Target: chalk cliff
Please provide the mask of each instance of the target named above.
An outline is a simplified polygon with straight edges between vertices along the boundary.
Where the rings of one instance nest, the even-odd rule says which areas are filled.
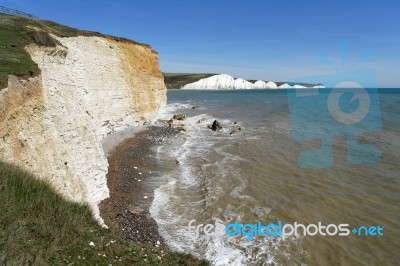
[[[0,91],[0,159],[11,162],[46,180],[60,193],[70,200],[89,204],[96,219],[103,225],[97,204],[109,195],[106,180],[108,165],[101,143],[106,134],[154,119],[159,110],[166,103],[166,89],[158,63],[158,56],[149,46],[127,41],[105,37],[93,36],[59,37],[52,35],[60,44],[53,47],[31,44],[25,47],[32,59],[39,67],[41,75],[24,79],[9,75],[7,88]]]
[[[182,84],[181,89],[203,89],[201,90],[210,89],[282,89],[297,88],[295,89],[304,88],[320,88],[324,87],[323,85],[307,84],[299,85],[301,84],[296,84],[292,86],[287,83],[282,84],[278,86],[278,84],[274,82],[270,81],[267,82],[260,80],[253,82],[240,78],[235,78],[229,75],[225,74],[215,75],[207,76],[196,81],[190,83]],[[171,79],[171,75],[167,78]]]

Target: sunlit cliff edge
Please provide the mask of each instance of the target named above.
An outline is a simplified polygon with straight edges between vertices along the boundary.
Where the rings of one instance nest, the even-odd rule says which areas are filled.
[[[109,196],[106,179],[108,165],[101,142],[103,138],[112,132],[122,130],[130,126],[153,120],[166,101],[166,89],[159,67],[157,54],[147,45],[128,40],[70,28],[51,22],[0,15],[0,30],[3,36],[0,42],[1,73],[4,83],[0,92],[0,159],[15,164],[47,181],[53,188],[67,199],[76,202],[88,204],[98,222],[104,225],[99,213],[98,203]]]

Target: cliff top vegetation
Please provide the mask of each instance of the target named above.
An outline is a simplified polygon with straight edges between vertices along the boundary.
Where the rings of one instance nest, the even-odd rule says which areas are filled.
[[[104,37],[120,41],[133,42],[133,43],[150,47],[149,45],[136,42],[128,39],[106,35],[96,32],[77,29],[46,20],[41,20],[5,14],[0,14],[0,89],[7,87],[8,75],[14,75],[22,78],[33,77],[39,75],[41,71],[24,48],[29,44],[34,43],[40,46],[48,46],[53,47],[60,44],[51,34],[61,37],[94,36]]]

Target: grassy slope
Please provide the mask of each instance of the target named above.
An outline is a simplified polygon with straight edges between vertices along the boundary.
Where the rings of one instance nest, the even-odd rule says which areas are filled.
[[[27,44],[34,43],[46,46],[54,46],[60,43],[49,35],[49,32],[57,36],[65,37],[82,36],[100,36],[109,38],[137,43],[133,41],[101,34],[97,32],[79,30],[49,21],[39,20],[3,14],[0,14],[0,89],[6,87],[7,83],[7,76],[11,74],[24,77],[35,76],[40,73],[38,66],[34,63],[24,48]]]
[[[205,261],[200,261],[188,255],[168,251],[148,246],[143,246],[115,238],[108,230],[102,229],[93,221],[88,207],[66,201],[57,194],[45,183],[37,180],[32,176],[12,165],[0,161],[0,265],[133,265],[207,265]],[[94,242],[95,246],[90,246],[89,242]]]

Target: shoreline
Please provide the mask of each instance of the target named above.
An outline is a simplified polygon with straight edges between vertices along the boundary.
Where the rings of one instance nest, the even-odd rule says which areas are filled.
[[[105,150],[109,166],[107,177],[107,185],[110,191],[110,197],[104,200],[99,204],[100,214],[112,232],[120,236],[125,239],[140,243],[166,247],[165,243],[158,231],[158,225],[151,216],[149,210],[154,198],[154,190],[158,188],[160,184],[155,181],[156,176],[153,172],[157,171],[157,161],[155,157],[156,153],[152,148],[163,143],[164,140],[178,134],[179,130],[174,128],[162,126],[149,126],[134,130],[130,129],[126,133],[122,133],[113,140],[108,142],[113,144],[109,146],[109,150]]]
[[[108,158],[110,154],[114,151],[116,147],[126,140],[133,138],[137,133],[145,131],[150,126],[146,125],[140,125],[136,126],[130,126],[124,130],[118,131],[106,136],[101,142],[104,153],[107,158]]]

